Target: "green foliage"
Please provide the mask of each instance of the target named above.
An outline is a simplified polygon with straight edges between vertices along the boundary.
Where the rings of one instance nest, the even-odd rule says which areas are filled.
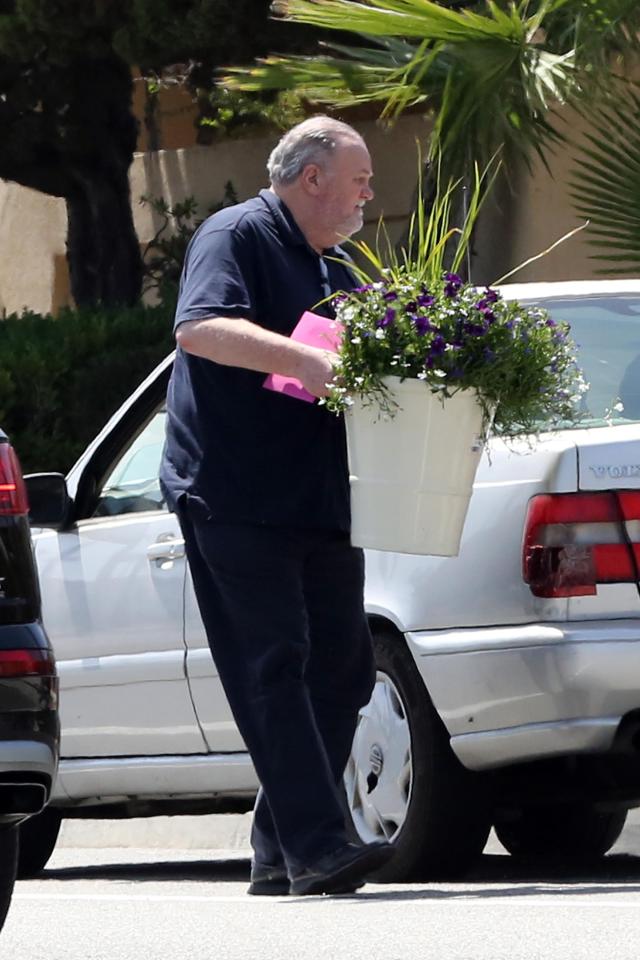
[[[274,50],[277,31],[280,49],[298,51],[310,48],[309,33],[304,27],[278,25],[269,18],[269,0],[0,0],[0,177],[66,200],[68,217],[68,254],[73,299],[78,304],[136,303],[140,296],[141,262],[130,209],[128,171],[137,142],[137,122],[132,112],[132,65],[140,67],[144,76],[161,76],[165,67],[183,65],[180,73],[191,90],[206,101],[203,91],[211,88],[214,70],[223,64],[241,62]]]
[[[238,202],[238,197],[231,181],[226,181],[223,199],[209,206],[204,217],[198,217],[198,204],[194,196],[189,196],[182,201],[171,206],[162,198],[142,196],[140,202],[149,205],[157,216],[161,218],[161,224],[155,235],[147,245],[144,254],[145,292],[153,291],[161,302],[171,311],[175,310],[180,278],[187,248],[192,236],[204,219],[222,209]]]
[[[395,251],[389,243],[384,254],[359,241],[353,244],[375,272],[372,277],[362,266],[353,268],[364,284],[335,298],[336,320],[344,329],[338,352],[337,380],[325,405],[336,413],[348,409],[355,397],[391,416],[396,405],[386,377],[423,380],[426,388],[445,399],[462,390],[474,390],[483,411],[483,436],[485,440],[493,426],[503,434],[531,433],[574,418],[580,397],[585,387],[576,364],[576,349],[569,337],[568,325],[554,323],[545,311],[505,301],[497,290],[474,288],[453,271],[444,269],[446,246],[455,246],[451,261],[454,271],[464,260],[486,191],[482,182],[495,176],[495,163],[481,175],[476,168],[475,184],[461,229],[451,227],[451,198],[459,184],[452,182],[438,186],[435,201],[428,217],[421,202],[411,224],[409,249]]]
[[[295,92],[289,91],[268,97],[228,90],[222,87],[215,87],[211,90],[206,91],[199,97],[200,113],[199,121],[200,130],[198,141],[202,144],[229,137],[236,137],[244,134],[271,131],[281,132],[303,120],[305,115],[301,99]]]
[[[335,412],[348,408],[354,396],[380,409],[383,414],[393,415],[395,402],[385,378],[392,376],[422,380],[430,391],[446,399],[461,390],[474,390],[483,409],[485,438],[493,425],[502,434],[534,433],[574,419],[584,385],[576,365],[576,348],[569,336],[568,325],[551,320],[546,311],[503,300],[498,292],[489,288],[478,290],[450,271],[427,285],[404,266],[392,277],[385,273],[374,283],[340,296],[335,317],[344,327],[338,362],[339,383],[326,405]]]
[[[590,221],[587,229],[588,243],[595,251],[592,258],[606,264],[599,272],[609,275],[635,275],[640,267],[640,96],[625,86],[620,89],[617,96],[609,98],[601,109],[590,113],[591,132],[587,136],[587,142],[579,152],[571,179],[571,194],[578,212]]]
[[[595,96],[609,80],[611,55],[639,50],[640,7],[635,0],[531,0],[521,3],[503,2],[439,3],[428,0],[284,0],[277,6],[287,20],[323,29],[353,34],[362,45],[326,44],[329,52],[318,56],[268,57],[254,68],[230,70],[221,82],[249,90],[292,88],[319,102],[344,104],[378,101],[385,116],[392,119],[411,105],[422,104],[437,120],[431,142],[432,156],[441,153],[446,171],[456,177],[471,171],[475,162],[483,168],[498,149],[529,159],[532,150],[544,156],[545,149],[562,139],[551,119],[556,105]]]
[[[0,425],[11,436],[25,471],[67,471],[111,415],[160,360],[173,349],[171,313],[164,306],[140,307],[118,311],[65,309],[56,317],[27,313],[21,316],[13,315],[0,322]]]

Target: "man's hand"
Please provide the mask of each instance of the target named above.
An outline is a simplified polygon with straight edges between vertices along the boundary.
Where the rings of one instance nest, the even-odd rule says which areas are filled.
[[[330,391],[328,387],[336,378],[336,366],[338,362],[338,355],[332,352],[314,348],[309,348],[303,359],[298,377],[307,391],[317,397],[327,397]]]

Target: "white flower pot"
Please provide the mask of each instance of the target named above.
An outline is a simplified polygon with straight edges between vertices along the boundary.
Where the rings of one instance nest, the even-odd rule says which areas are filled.
[[[476,471],[482,450],[479,438],[482,424],[482,412],[474,391],[464,391],[443,402],[420,381],[390,377],[386,380],[400,406],[394,418],[381,419],[377,407],[365,407],[356,398],[346,417],[351,487],[352,541],[355,546],[414,554],[457,556]]]

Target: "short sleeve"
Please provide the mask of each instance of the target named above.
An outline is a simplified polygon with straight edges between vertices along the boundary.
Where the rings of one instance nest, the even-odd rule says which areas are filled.
[[[204,319],[214,316],[232,316],[255,318],[255,307],[252,294],[252,277],[250,245],[246,237],[232,229],[209,229],[205,227],[195,234],[188,249],[181,281],[174,328],[186,321]]]

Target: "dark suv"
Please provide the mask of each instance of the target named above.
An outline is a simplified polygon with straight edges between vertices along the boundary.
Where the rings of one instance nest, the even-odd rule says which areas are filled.
[[[41,612],[40,593],[31,542],[26,491],[17,457],[5,434],[0,429],[0,928],[6,916],[18,867],[19,824],[43,809],[49,798],[57,768],[59,737],[59,724],[57,707],[58,683],[52,650],[40,620]]]

